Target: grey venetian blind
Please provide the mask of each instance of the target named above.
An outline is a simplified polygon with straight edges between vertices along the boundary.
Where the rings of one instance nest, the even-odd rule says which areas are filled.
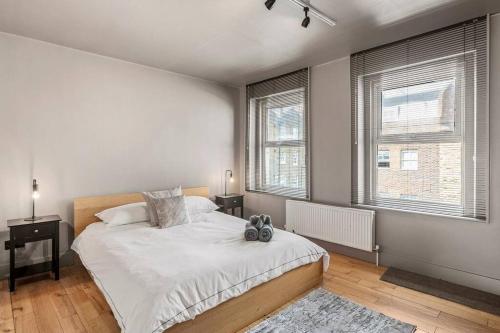
[[[352,204],[362,204],[411,211],[486,220],[488,208],[489,163],[488,122],[488,53],[488,17],[480,17],[459,24],[351,55],[352,127]]]
[[[246,90],[247,100],[246,162],[246,191],[263,192],[304,199],[309,199],[309,137],[308,128],[309,94],[309,69],[306,68],[278,77],[248,85]]]

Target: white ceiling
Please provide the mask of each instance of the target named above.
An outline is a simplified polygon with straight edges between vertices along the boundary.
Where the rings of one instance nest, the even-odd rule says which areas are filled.
[[[318,64],[349,55],[353,52],[427,31],[488,13],[500,12],[500,0],[311,0],[312,4],[337,20],[337,26],[331,27],[314,18],[307,30],[300,26],[303,15],[301,9],[285,0],[277,0],[271,12],[264,7],[264,0],[40,0],[0,0],[0,31],[16,34],[112,57],[233,85],[238,85],[297,68]]]

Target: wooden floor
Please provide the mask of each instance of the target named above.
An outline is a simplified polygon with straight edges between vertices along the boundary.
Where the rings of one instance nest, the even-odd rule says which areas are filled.
[[[0,298],[0,332],[119,332],[119,328],[105,300],[85,270],[80,266],[62,268],[60,282],[39,277],[19,282],[15,293],[8,293],[7,281],[1,281]],[[417,326],[419,333],[472,332],[500,332],[500,317],[489,314],[431,296],[380,281],[379,277],[384,272],[384,268],[378,268],[371,264],[339,255],[332,254],[332,259],[329,271],[324,275],[324,288],[374,310]]]

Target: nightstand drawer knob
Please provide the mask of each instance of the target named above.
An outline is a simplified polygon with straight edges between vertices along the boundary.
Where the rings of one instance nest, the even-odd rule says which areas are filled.
[[[34,232],[37,233],[40,231],[37,229],[35,229]]]
[[[233,203],[237,203],[239,201],[235,200],[234,199]]]

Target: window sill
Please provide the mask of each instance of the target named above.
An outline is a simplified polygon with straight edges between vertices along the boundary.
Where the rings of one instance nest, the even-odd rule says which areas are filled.
[[[447,215],[435,213],[422,212],[418,211],[401,209],[388,207],[370,205],[362,204],[353,204],[352,207],[359,208],[369,209],[377,211],[380,210],[397,212],[401,213],[421,215],[430,216],[447,219],[459,220],[477,223],[489,224],[489,219],[483,220],[475,218]]]
[[[304,201],[309,201],[312,199],[308,198],[298,197],[284,195],[276,193],[263,191],[255,190],[251,190],[245,189],[245,192],[256,194],[260,194],[267,195],[284,198],[284,199],[288,199]]]

